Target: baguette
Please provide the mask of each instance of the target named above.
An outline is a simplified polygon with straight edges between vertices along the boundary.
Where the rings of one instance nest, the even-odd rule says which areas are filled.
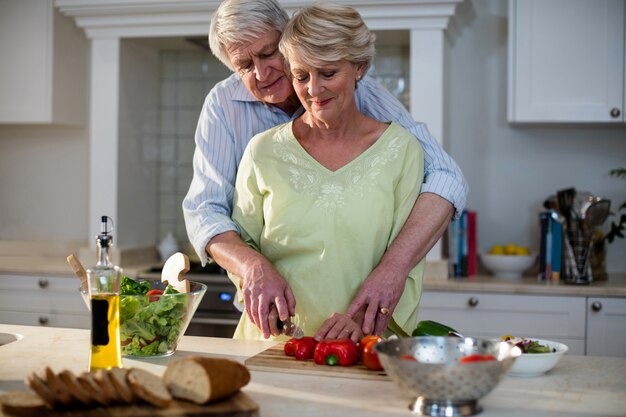
[[[40,376],[35,373],[29,374],[26,379],[26,383],[47,405],[53,408],[61,404],[58,400],[54,395],[45,382]]]
[[[82,386],[90,395],[92,399],[96,402],[101,405],[108,406],[112,401],[112,399],[105,395],[98,385],[94,378],[92,373],[88,372],[83,372],[77,377],[79,382]]]
[[[151,404],[161,408],[167,407],[173,400],[172,396],[161,378],[143,369],[134,368],[129,370],[127,377],[127,380],[134,394],[138,397]]]
[[[190,401],[199,404],[204,404],[227,397],[237,392],[250,381],[250,374],[247,368],[238,362],[226,359],[192,356],[169,363],[163,376],[165,384],[174,397]]]
[[[31,391],[22,391],[18,392],[11,392],[0,395],[0,408],[4,414],[19,417],[37,417],[44,413],[48,408],[46,404],[39,395]]]
[[[69,406],[75,403],[77,399],[67,387],[61,381],[53,371],[50,367],[45,367],[45,381],[48,387],[52,393],[58,400],[61,404],[65,406]]]
[[[78,401],[84,405],[90,405],[94,400],[90,394],[80,383],[75,375],[71,371],[66,369],[62,371],[58,374],[58,378],[60,382],[64,384],[67,390],[69,390]]]
[[[131,403],[134,401],[135,397],[132,390],[127,381],[128,369],[122,368],[113,368],[109,370],[108,375],[113,386],[116,391],[123,401],[127,403]]]

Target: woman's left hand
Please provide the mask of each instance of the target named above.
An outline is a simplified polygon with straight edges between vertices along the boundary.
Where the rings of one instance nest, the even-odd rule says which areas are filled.
[[[357,344],[363,336],[363,333],[360,324],[354,321],[352,317],[346,314],[333,313],[330,318],[326,319],[314,336],[314,339],[318,341],[325,339],[333,339],[350,338]]]
[[[365,309],[365,312],[362,324],[362,330],[364,334],[374,334],[381,335],[385,330],[404,290],[406,278],[380,267],[376,267],[363,283],[358,293],[352,302],[346,314],[350,316],[355,316],[360,310]]]

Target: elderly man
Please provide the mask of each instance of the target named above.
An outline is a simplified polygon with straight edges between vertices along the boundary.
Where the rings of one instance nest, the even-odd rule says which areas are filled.
[[[242,293],[246,312],[267,338],[277,332],[276,313],[284,322],[295,314],[296,301],[286,281],[268,260],[241,240],[237,225],[231,220],[232,202],[237,169],[245,147],[254,135],[299,116],[303,111],[284,67],[277,45],[289,17],[275,0],[225,0],[212,17],[209,35],[211,51],[235,73],[214,87],[207,96],[199,119],[195,137],[194,176],[183,205],[188,236],[204,264],[210,257],[225,269],[242,278]],[[442,149],[423,124],[414,121],[398,100],[367,75],[359,83],[356,93],[356,102],[361,112],[380,121],[396,121],[419,139],[425,155],[425,177],[421,192],[405,225],[376,268],[371,272],[347,311],[347,315],[361,315],[363,319],[362,332],[380,334],[385,330],[402,293],[408,272],[423,258],[445,231],[451,218],[461,212],[466,202],[467,185],[458,166]],[[314,336],[322,339],[333,324],[331,317]]]

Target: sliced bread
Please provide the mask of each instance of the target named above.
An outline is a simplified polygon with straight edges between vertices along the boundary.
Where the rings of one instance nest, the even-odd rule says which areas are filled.
[[[4,414],[19,417],[37,417],[44,413],[48,408],[48,407],[41,397],[36,393],[31,391],[20,391],[18,392],[11,392],[0,395],[0,408]]]
[[[89,394],[94,401],[101,405],[107,406],[112,402],[111,398],[105,395],[94,378],[92,373],[88,372],[84,372],[77,376],[78,381]]]
[[[62,405],[66,406],[70,406],[74,404],[77,400],[73,394],[66,386],[57,376],[53,370],[49,366],[45,368],[45,381],[48,387],[52,393],[58,400]]]
[[[60,381],[65,387],[66,389],[70,391],[77,400],[84,405],[89,405],[95,401],[90,394],[80,383],[76,375],[67,369],[60,372],[57,376]]]
[[[169,363],[163,376],[165,384],[174,397],[190,401],[199,404],[203,404],[230,396],[238,391],[250,381],[250,374],[247,368],[238,362],[226,359],[195,356],[190,356]]]
[[[171,395],[163,381],[160,377],[145,370],[137,368],[133,368],[128,371],[127,380],[134,394],[138,397],[151,404],[161,408],[167,407],[173,399]]]
[[[93,375],[94,379],[98,384],[103,393],[114,402],[121,402],[123,401],[122,397],[118,393],[111,380],[109,376],[109,371],[105,369],[98,369]]]
[[[127,375],[129,370],[125,368],[113,368],[108,371],[108,375],[112,384],[115,389],[117,393],[121,398],[123,402],[130,403],[134,401],[135,397],[132,390],[129,385],[127,379]]]
[[[26,384],[49,406],[53,408],[57,407],[62,404],[59,401],[48,387],[46,383],[40,376],[35,373],[29,374],[26,379]]]

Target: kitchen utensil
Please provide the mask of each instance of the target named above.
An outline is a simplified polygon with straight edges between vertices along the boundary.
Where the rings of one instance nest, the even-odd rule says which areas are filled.
[[[572,208],[576,218],[581,219],[585,218],[588,207],[595,201],[599,199],[589,192],[585,191],[576,191],[574,197]]]
[[[477,401],[488,394],[506,374],[515,360],[521,353],[520,349],[502,341],[471,338],[441,337],[414,337],[389,340],[378,343],[374,348],[385,371],[404,391],[415,398],[409,408],[418,415],[441,416],[466,416],[479,413],[482,409]],[[464,363],[459,359],[472,355],[492,355],[496,359]]]
[[[368,369],[361,363],[348,367],[320,365],[315,364],[313,360],[298,360],[291,356],[287,356],[284,352],[284,347],[285,343],[281,342],[263,351],[256,355],[245,360],[245,364],[249,370],[274,372],[291,373],[306,375],[312,375],[360,379],[378,380],[379,381],[388,380],[387,374],[383,371],[376,371]]]
[[[80,282],[80,288],[84,290],[88,290],[87,275],[86,271],[80,262],[74,254],[70,254],[67,258],[67,261],[75,275],[79,278]]]
[[[290,319],[286,321],[277,320],[277,326],[280,330],[281,328],[284,335],[296,338],[300,338],[304,336],[303,330],[298,326]]]
[[[184,276],[185,273],[189,271],[190,267],[189,258],[184,253],[178,252],[169,257],[165,263],[162,270],[161,277],[162,282],[171,284],[178,292],[187,293],[190,291],[189,282]]]
[[[576,192],[575,188],[569,188],[557,191],[558,210],[564,218],[566,226],[568,231],[572,231],[571,230],[572,208]]]

